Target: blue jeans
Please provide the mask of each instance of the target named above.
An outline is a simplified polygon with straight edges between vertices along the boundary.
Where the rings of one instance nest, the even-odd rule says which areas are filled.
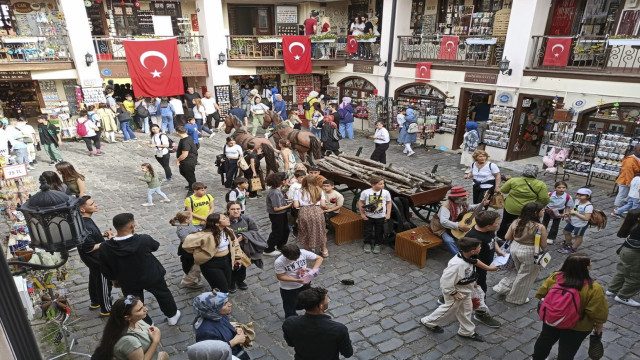
[[[212,131],[203,125],[203,120],[201,117],[200,119],[196,118],[196,122],[199,133],[203,131],[208,134],[212,134]]]
[[[174,127],[173,118],[170,116],[164,116],[163,114],[162,119],[162,121],[161,128],[163,132],[166,132],[168,127],[169,133],[173,133],[174,131]]]
[[[310,124],[310,129],[311,133],[315,135],[320,141],[321,139],[321,129],[316,129],[312,126]]]
[[[619,207],[624,205],[628,196],[630,188],[630,186],[618,184],[618,192],[614,202],[614,207]]]
[[[149,203],[153,203],[152,194],[155,193],[159,194],[164,200],[168,199],[166,195],[161,191],[161,187],[156,187],[158,188],[150,188],[149,187],[147,196],[148,202]]]
[[[353,129],[353,122],[347,123],[342,123],[342,121],[339,125],[339,132],[343,139],[348,138],[348,139],[352,139],[354,138]],[[348,136],[345,136],[345,132],[346,134]]]
[[[456,239],[447,231],[445,231],[441,236],[443,240],[444,244],[446,248],[452,255],[456,255],[458,253],[458,249],[456,245]]]
[[[16,158],[16,163],[19,164],[29,164],[28,157],[28,150],[25,146],[25,148],[19,149],[14,149]]]
[[[639,208],[640,208],[640,199],[629,196],[627,199],[626,203],[615,211],[615,214],[620,215],[621,215],[626,211],[633,210]]]
[[[131,139],[136,139],[136,137],[134,133],[131,129],[128,121],[124,121],[126,122],[121,122],[121,128],[123,132],[125,142]]]
[[[148,117],[144,118],[140,118],[141,125],[141,129],[145,132],[143,133],[149,134],[150,132],[149,122],[150,118]]]

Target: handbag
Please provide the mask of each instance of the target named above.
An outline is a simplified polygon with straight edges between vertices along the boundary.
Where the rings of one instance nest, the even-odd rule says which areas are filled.
[[[238,163],[237,163],[239,168],[244,171],[249,169],[250,166],[249,165],[243,156],[238,159]]]
[[[240,254],[240,263],[246,268],[248,268],[251,264],[251,260],[241,248],[239,248]]]
[[[35,146],[36,151],[41,151],[42,149],[40,143],[36,143]]]
[[[488,206],[496,210],[505,208],[504,207],[505,202],[504,195],[501,193],[494,193],[491,198],[490,202]]]
[[[250,186],[251,184],[251,191],[258,191],[263,189],[262,184],[259,177],[255,177],[250,180],[251,181]]]

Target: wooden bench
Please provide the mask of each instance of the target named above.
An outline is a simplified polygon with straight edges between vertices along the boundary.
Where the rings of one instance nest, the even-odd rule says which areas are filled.
[[[330,219],[330,221],[333,225],[335,229],[335,244],[340,245],[364,238],[363,237],[363,220],[359,215],[344,207],[342,207],[338,215]]]
[[[438,236],[433,233],[428,225],[419,227],[396,234],[395,249],[395,255],[421,268],[424,268],[426,263],[427,249],[437,246],[443,243],[443,240]],[[411,240],[411,232],[415,232],[415,240]],[[417,242],[421,238],[427,242]]]

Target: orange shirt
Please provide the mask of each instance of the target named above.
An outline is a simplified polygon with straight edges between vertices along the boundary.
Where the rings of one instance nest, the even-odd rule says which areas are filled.
[[[629,186],[635,174],[640,172],[640,160],[633,155],[631,155],[626,157],[622,160],[622,164],[620,173],[616,181],[617,184]]]

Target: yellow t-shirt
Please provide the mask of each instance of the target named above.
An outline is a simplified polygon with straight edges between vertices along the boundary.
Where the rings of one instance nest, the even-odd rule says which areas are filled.
[[[206,218],[209,214],[211,206],[214,202],[214,197],[207,193],[204,197],[196,198],[194,194],[190,196],[185,199],[184,204],[185,208],[187,209],[191,208],[193,213],[199,216]],[[201,220],[194,217],[192,220],[192,225],[200,225]]]
[[[134,105],[135,105],[134,101],[124,100],[123,103],[124,106],[127,111],[132,115],[134,115],[135,111],[135,109]]]

